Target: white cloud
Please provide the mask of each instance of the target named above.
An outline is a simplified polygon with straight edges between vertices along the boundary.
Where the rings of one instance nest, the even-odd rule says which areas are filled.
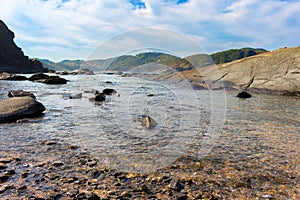
[[[143,0],[146,8],[138,9],[125,0],[103,0],[99,1],[89,0],[71,0],[64,3],[60,0],[16,0],[12,1],[0,0],[0,17],[16,35],[16,41],[30,57],[45,57],[56,61],[66,58],[85,58],[102,42],[122,32],[148,27],[157,27],[171,29],[181,32],[197,40],[209,52],[246,46],[254,46],[272,49],[282,46],[294,46],[299,45],[300,41],[300,1],[261,0],[210,0],[191,0],[183,4],[176,4],[176,1],[164,0]]]

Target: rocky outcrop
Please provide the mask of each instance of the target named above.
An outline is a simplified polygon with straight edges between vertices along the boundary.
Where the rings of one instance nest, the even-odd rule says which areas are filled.
[[[211,66],[204,67],[183,72],[179,75],[175,74],[159,78],[169,78],[182,79],[182,77],[195,83],[202,83],[204,80],[207,85],[203,85],[208,88],[216,89],[224,87],[228,89],[246,90],[250,92],[257,92],[271,94],[298,95],[300,90],[300,47],[295,47],[291,48],[283,48],[270,52],[264,53],[254,56],[238,60],[228,63],[217,65],[217,69]]]
[[[47,72],[47,68],[46,70],[42,65],[41,62],[36,59],[29,59],[28,56],[25,56],[21,48],[20,48],[15,44],[13,40],[14,38],[14,33],[8,29],[4,22],[0,20],[0,72],[19,73],[28,73],[43,72]]]
[[[142,126],[143,126],[149,129],[152,129],[156,127],[157,126],[157,122],[152,118],[149,116],[145,116],[143,117]]]
[[[30,81],[34,81],[43,83],[48,84],[66,84],[67,82],[67,80],[58,76],[50,76],[46,74],[41,73],[37,73],[35,74],[30,77],[29,78]]]
[[[29,79],[25,76],[18,75],[12,74],[5,72],[3,72],[0,76],[0,80],[11,80],[16,81],[27,80]]]
[[[73,71],[69,74],[76,75],[95,75],[94,72],[88,69],[78,69]]]
[[[4,123],[18,121],[16,120],[21,119],[31,117],[36,117],[42,115],[43,111],[45,111],[45,107],[39,102],[28,96],[29,97],[15,97],[7,99],[1,100],[0,103],[0,123]]]

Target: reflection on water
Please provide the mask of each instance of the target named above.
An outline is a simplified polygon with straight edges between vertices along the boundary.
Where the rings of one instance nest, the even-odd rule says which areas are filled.
[[[223,91],[194,91],[189,88],[185,88],[134,78],[104,75],[83,76],[65,76],[70,82],[66,85],[48,85],[26,81],[0,81],[0,98],[5,98],[9,89],[21,89],[33,92],[39,101],[43,103],[47,109],[43,117],[31,120],[29,122],[5,124],[0,125],[0,149],[5,150],[26,150],[26,145],[32,145],[33,141],[55,138],[59,138],[87,149],[102,161],[110,166],[124,170],[148,171],[167,166],[182,155],[189,155],[200,159],[208,153],[216,159],[228,160],[242,167],[247,158],[279,158],[281,153],[292,157],[297,150],[291,153],[290,149],[299,141],[299,111],[300,103],[299,98],[259,95],[255,95],[250,99],[243,100],[236,98],[234,93],[228,91],[225,102]],[[83,93],[83,99],[68,99],[69,95],[93,89],[101,90],[105,88],[114,88],[120,93],[120,97],[110,96],[103,105],[96,105],[87,99],[93,95],[90,93]],[[158,122],[158,126],[150,130],[143,127],[141,121],[143,115],[149,115]],[[113,83],[104,83],[109,80]]]

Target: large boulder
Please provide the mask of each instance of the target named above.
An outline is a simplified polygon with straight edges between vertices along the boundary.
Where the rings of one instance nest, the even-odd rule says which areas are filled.
[[[49,76],[49,75],[42,73],[36,73],[34,74],[30,77],[29,78],[30,81],[36,81],[48,78]]]
[[[41,116],[45,108],[41,103],[28,96],[29,97],[15,97],[7,99],[1,100],[0,103],[0,123],[5,123],[17,121],[19,119]]]
[[[36,99],[35,95],[31,92],[20,90],[10,90],[8,93],[8,97],[20,97],[29,96],[33,98],[34,99]]]
[[[49,76],[48,78],[38,81],[46,84],[66,84],[67,82],[67,80],[58,76]]]
[[[0,80],[17,80],[15,81],[23,80],[27,80],[29,79],[25,76],[18,75],[12,74],[5,72],[3,72],[0,76]]]

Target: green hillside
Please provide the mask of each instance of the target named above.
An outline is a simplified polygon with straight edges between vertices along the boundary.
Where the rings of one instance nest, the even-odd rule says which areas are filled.
[[[192,65],[186,60],[175,56],[163,53],[153,52],[149,52],[145,53],[141,53],[134,56],[130,55],[124,55],[117,58],[109,65],[108,70],[128,71],[138,66],[140,66],[151,63],[167,65],[179,71],[184,71],[182,70],[190,69]]]
[[[246,47],[248,48],[236,49],[232,49],[216,53],[210,55],[215,64],[225,63],[229,62],[243,58],[253,56],[262,53],[267,52],[267,50],[259,48],[252,48]]]

